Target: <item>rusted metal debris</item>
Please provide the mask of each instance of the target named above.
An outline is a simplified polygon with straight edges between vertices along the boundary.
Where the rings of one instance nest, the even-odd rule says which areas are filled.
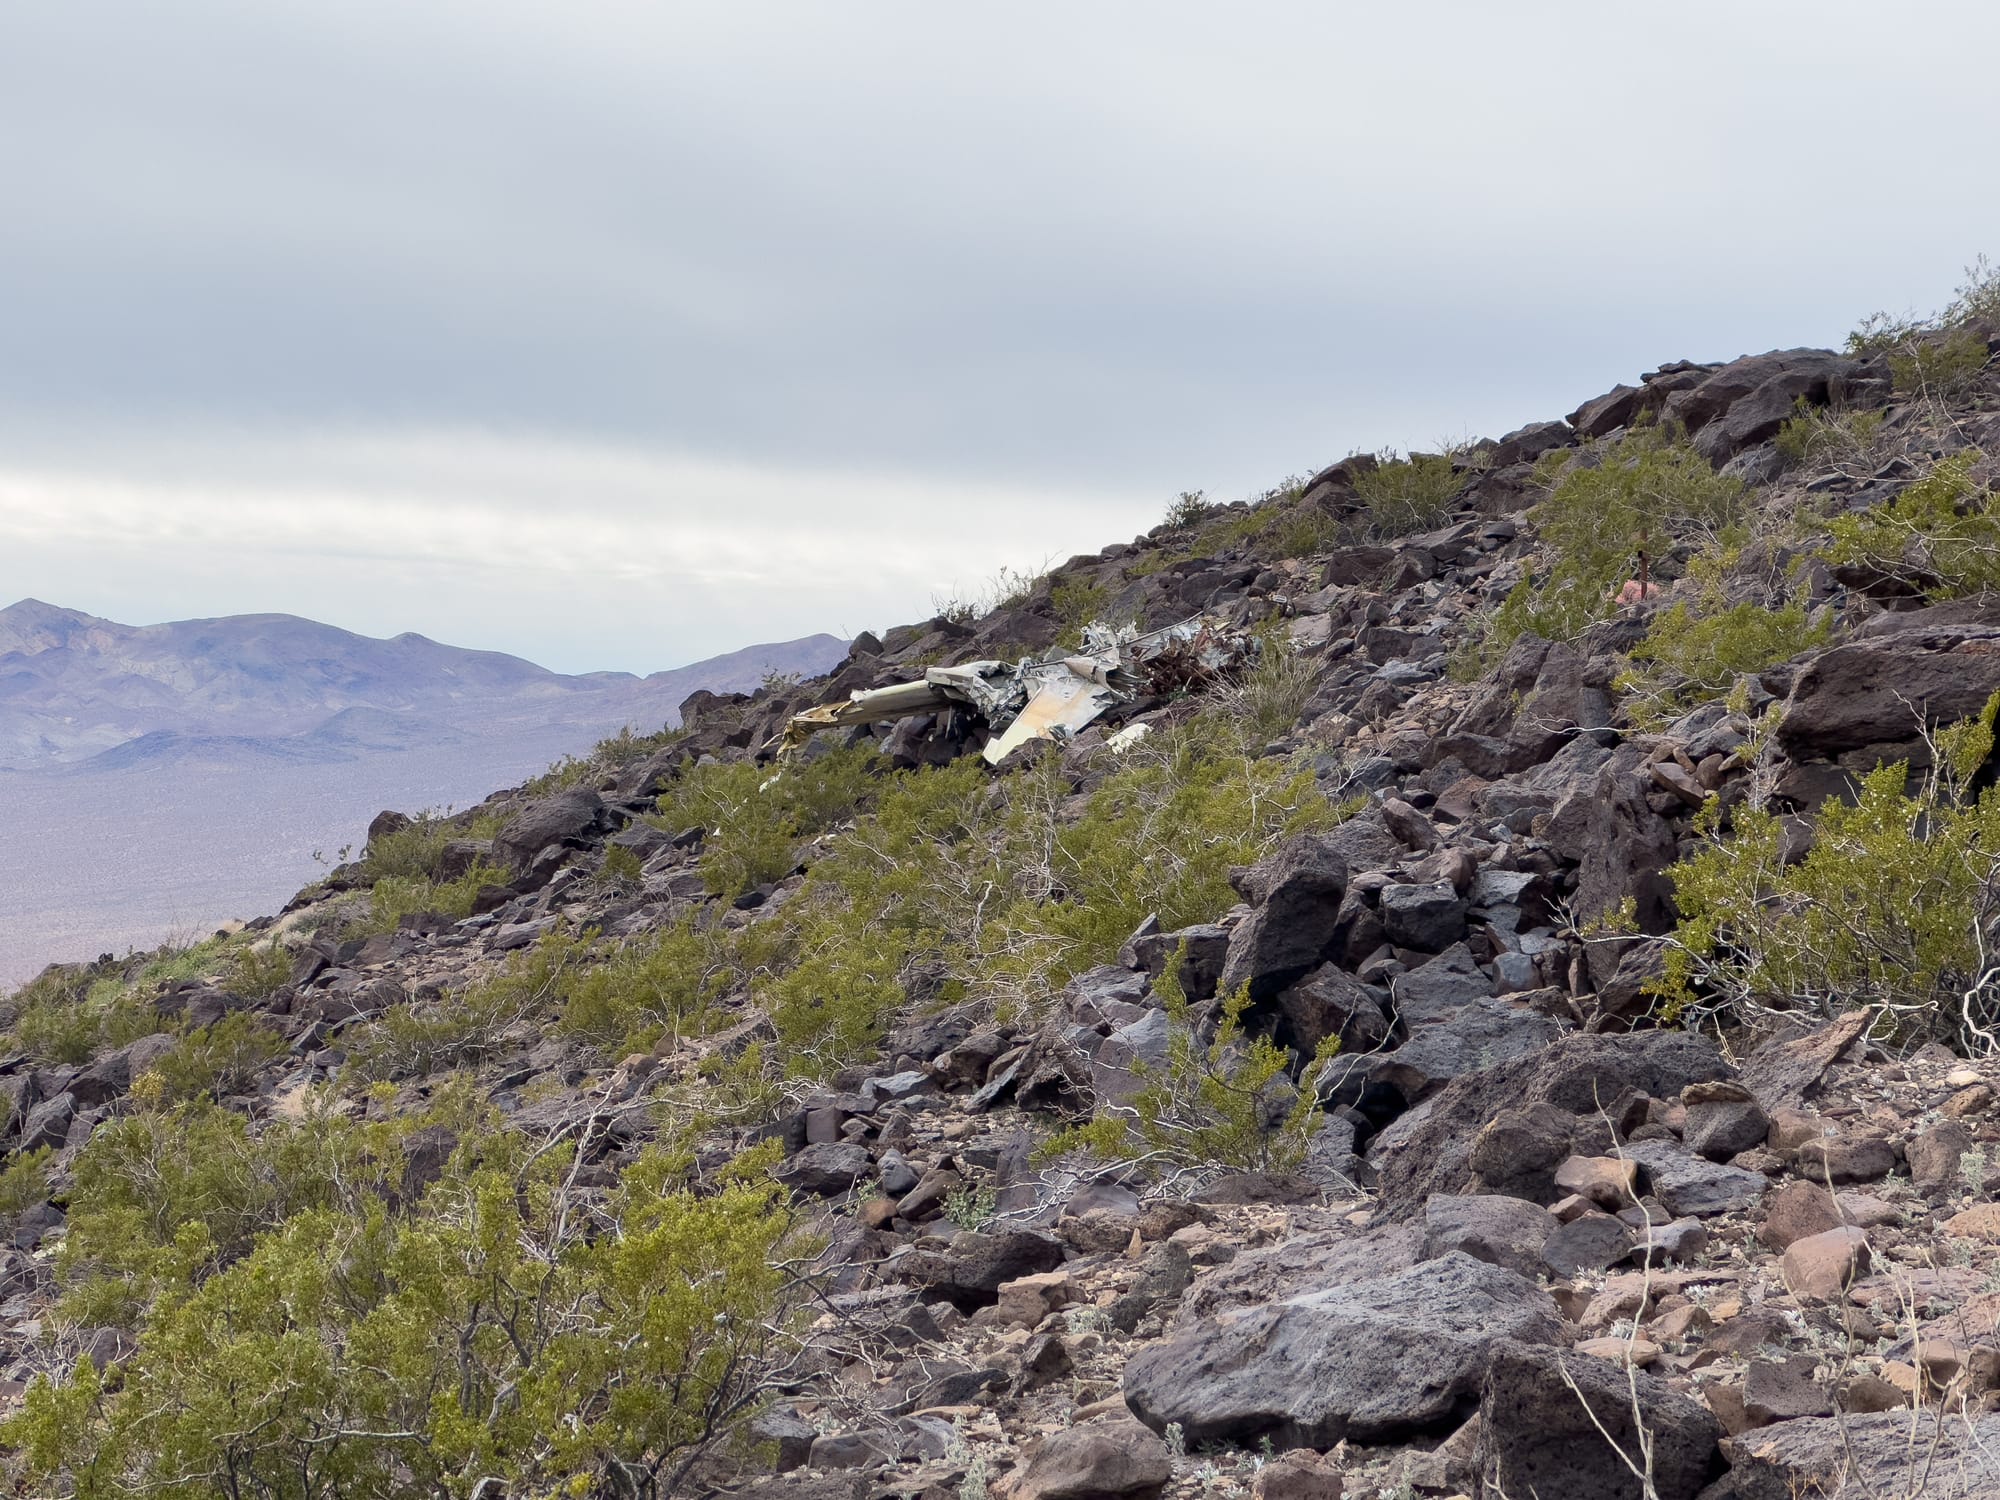
[[[1018,746],[1036,738],[1060,742],[1076,735],[1112,707],[1146,696],[1196,688],[1212,683],[1257,656],[1259,640],[1206,613],[1148,633],[1096,624],[1085,627],[1082,652],[1045,659],[1025,658],[1015,663],[987,660],[927,669],[921,679],[853,693],[847,701],[821,705],[794,716],[777,740],[780,756],[793,754],[818,730],[893,721],[910,715],[955,708],[966,709],[985,721],[989,737],[982,755],[996,765]]]

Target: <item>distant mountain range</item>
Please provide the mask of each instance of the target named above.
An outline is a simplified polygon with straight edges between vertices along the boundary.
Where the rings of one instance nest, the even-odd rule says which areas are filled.
[[[452,647],[412,633],[381,641],[289,615],[245,615],[134,627],[29,599],[0,610],[0,769],[37,770],[74,766],[119,771],[143,763],[353,760],[361,756],[454,744],[468,732],[486,739],[567,727],[604,734],[627,724],[650,730],[675,721],[678,704],[695,690],[738,691],[754,688],[768,671],[818,673],[840,658],[845,644],[828,635],[763,645],[648,676],[608,672],[566,677],[509,654]]]
[[[748,648],[644,677],[626,673],[557,674],[513,655],[451,647],[411,633],[381,641],[289,615],[250,615],[133,627],[30,599],[0,610],[0,987],[27,978],[44,964],[195,935],[234,915],[267,910],[318,873],[312,856],[356,841],[374,811],[467,805],[629,725],[648,732],[677,721],[678,704],[696,690],[747,691],[772,672],[816,676],[841,659],[846,643],[826,634]]]

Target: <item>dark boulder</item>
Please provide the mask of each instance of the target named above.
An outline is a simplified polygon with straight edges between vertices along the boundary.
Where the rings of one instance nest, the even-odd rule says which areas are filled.
[[[1425,1207],[1424,1259],[1431,1260],[1456,1250],[1531,1279],[1543,1273],[1542,1248],[1559,1226],[1554,1216],[1546,1209],[1517,1198],[1500,1195],[1472,1194],[1435,1196]]]
[[[1267,1000],[1317,966],[1333,940],[1347,882],[1347,864],[1327,835],[1303,834],[1292,838],[1270,857],[1231,873],[1232,886],[1257,909],[1237,926],[1230,939],[1218,988],[1226,996],[1248,983],[1253,1001]]]
[[[1279,994],[1275,1003],[1289,1030],[1288,1042],[1304,1051],[1312,1051],[1327,1036],[1339,1037],[1343,1053],[1370,1053],[1383,1045],[1390,1033],[1389,1023],[1375,992],[1332,964],[1324,964]]]
[[[1482,1387],[1476,1466],[1490,1495],[1564,1497],[1597,1500],[1693,1500],[1723,1469],[1720,1425],[1707,1409],[1651,1375],[1590,1356],[1510,1341],[1495,1348]],[[1645,1468],[1643,1442],[1651,1452],[1651,1489],[1641,1477]]]
[[[1551,1343],[1561,1337],[1563,1321],[1551,1299],[1525,1278],[1456,1251],[1385,1278],[1331,1288],[1187,1328],[1134,1354],[1124,1369],[1124,1393],[1129,1408],[1156,1431],[1177,1422],[1189,1445],[1216,1441],[1252,1445],[1267,1437],[1278,1447],[1327,1447],[1344,1440],[1371,1444],[1452,1430],[1472,1414],[1490,1350],[1502,1338]]]
[[[526,868],[538,853],[553,845],[579,846],[609,826],[608,808],[595,791],[576,789],[541,798],[508,819],[493,842],[493,853],[516,868]]]
[[[1925,729],[1957,722],[1976,714],[2000,685],[2000,625],[1920,627],[1836,646],[1809,660],[1796,676],[1773,741],[1793,761],[1838,761],[1851,770],[1865,770],[1888,759],[1929,760],[1921,735]]]
[[[1733,1072],[1707,1040],[1689,1033],[1655,1031],[1620,1035],[1567,1034],[1540,1051],[1461,1076],[1389,1126],[1376,1139],[1369,1154],[1380,1175],[1381,1210],[1397,1218],[1417,1213],[1432,1194],[1467,1191],[1475,1176],[1473,1156],[1484,1127],[1505,1111],[1545,1106],[1555,1120],[1598,1116],[1629,1090],[1657,1098],[1675,1098],[1689,1084],[1731,1076]]]
[[[966,1310],[995,1303],[1002,1283],[1055,1269],[1065,1259],[1061,1242],[1053,1236],[1029,1230],[1011,1230],[998,1233],[960,1233],[942,1250],[923,1249],[911,1252],[893,1263],[898,1276],[936,1300],[947,1300]]]
[[[1390,885],[1381,891],[1379,911],[1389,941],[1399,947],[1438,954],[1465,935],[1467,902],[1449,881],[1421,884]]]

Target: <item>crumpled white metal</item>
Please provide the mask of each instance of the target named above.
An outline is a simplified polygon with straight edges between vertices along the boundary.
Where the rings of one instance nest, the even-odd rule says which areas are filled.
[[[793,717],[780,737],[781,754],[794,752],[819,729],[888,721],[958,705],[985,719],[990,734],[983,758],[996,765],[1021,744],[1038,738],[1062,742],[1079,733],[1111,707],[1147,694],[1196,687],[1223,675],[1258,654],[1259,640],[1205,613],[1152,632],[1094,623],[1085,628],[1081,653],[1009,663],[987,660],[927,669],[921,679],[853,693],[846,702],[821,705]]]

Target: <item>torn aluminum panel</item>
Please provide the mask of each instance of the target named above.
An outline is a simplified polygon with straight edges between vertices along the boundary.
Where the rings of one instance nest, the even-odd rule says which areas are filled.
[[[780,739],[781,754],[794,752],[818,729],[892,720],[950,706],[964,706],[985,720],[989,735],[983,758],[995,765],[1021,744],[1033,739],[1067,740],[1114,706],[1141,696],[1204,687],[1257,655],[1260,642],[1213,616],[1199,615],[1148,634],[1096,624],[1085,627],[1083,652],[1044,660],[1026,659],[1014,664],[988,660],[928,669],[920,680],[852,694],[848,702],[818,706],[793,717]]]

